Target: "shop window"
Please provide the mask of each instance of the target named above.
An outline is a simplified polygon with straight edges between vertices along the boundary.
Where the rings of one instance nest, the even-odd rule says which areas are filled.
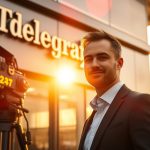
[[[92,111],[92,109],[90,105],[90,101],[96,96],[96,92],[92,89],[87,89],[86,92],[86,118],[87,118],[91,115]]]
[[[63,87],[59,87],[59,150],[75,150],[77,149],[80,136],[84,121],[84,95],[83,88],[79,86],[75,85],[71,85],[73,86]]]
[[[34,80],[29,80],[28,78],[28,82],[30,83],[30,88],[24,101],[24,107],[28,109],[29,111],[28,115],[27,113],[27,118],[29,122],[30,129],[32,138],[32,144],[31,149],[36,150],[48,150],[49,143],[48,142],[48,138],[49,116],[48,91],[48,83],[43,82]],[[22,123],[24,127],[27,127],[23,119],[22,122]]]

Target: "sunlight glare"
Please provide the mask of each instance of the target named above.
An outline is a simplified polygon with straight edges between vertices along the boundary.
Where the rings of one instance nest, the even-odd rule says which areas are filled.
[[[63,67],[59,69],[57,73],[57,78],[59,82],[59,83],[64,84],[69,84],[73,82],[75,78],[75,70],[70,67]]]

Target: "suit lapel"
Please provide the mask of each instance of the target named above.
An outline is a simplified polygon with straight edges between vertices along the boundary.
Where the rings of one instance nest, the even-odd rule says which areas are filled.
[[[77,150],[83,150],[84,141],[88,130],[89,130],[89,128],[93,120],[94,114],[95,116],[96,111],[93,111],[90,117],[86,120],[82,133],[80,142],[79,147],[79,149]]]
[[[106,130],[113,118],[117,112],[117,111],[120,107],[123,102],[124,102],[124,98],[127,94],[129,91],[129,90],[124,84],[123,86],[118,93],[114,99],[108,110],[105,115],[97,131],[92,144],[91,146],[91,150],[96,150],[97,146],[99,145],[102,138]]]

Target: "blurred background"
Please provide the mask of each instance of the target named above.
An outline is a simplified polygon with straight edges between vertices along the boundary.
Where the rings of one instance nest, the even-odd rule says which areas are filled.
[[[29,123],[32,136],[32,150],[77,150],[83,125],[85,120],[90,114],[92,110],[89,106],[89,102],[95,95],[94,88],[89,85],[85,79],[83,67],[83,50],[80,44],[80,40],[87,32],[102,29],[117,37],[117,39],[122,43],[122,54],[125,62],[121,72],[121,80],[130,88],[135,91],[150,93],[150,7],[150,0],[18,0],[0,0],[0,45],[12,53],[16,57],[20,70],[25,73],[30,86],[23,104],[30,112],[27,116]],[[8,20],[9,20],[14,18],[17,20],[10,24],[13,25],[9,27],[7,24]],[[26,127],[26,126],[23,120],[22,121],[23,126]]]

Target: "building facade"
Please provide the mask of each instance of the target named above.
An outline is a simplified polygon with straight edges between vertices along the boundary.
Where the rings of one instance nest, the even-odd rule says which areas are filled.
[[[82,129],[86,118],[90,115],[91,109],[89,106],[89,102],[95,95],[94,88],[89,85],[85,78],[83,68],[83,49],[80,44],[80,40],[87,32],[102,29],[110,33],[118,38],[122,45],[122,54],[125,62],[121,72],[121,80],[130,88],[136,91],[150,93],[150,65],[149,60],[150,48],[147,43],[147,34],[146,29],[147,23],[146,2],[142,0],[92,0],[42,0],[1,0],[0,5],[0,45],[9,51],[16,57],[20,70],[26,74],[26,77],[30,85],[30,88],[24,101],[24,106],[31,112],[27,115],[32,136],[32,144],[31,149],[36,150],[76,150],[78,146]],[[59,69],[66,66],[71,67],[74,71],[76,76],[73,84],[62,84],[57,81],[57,76]],[[66,72],[65,76],[69,81],[70,74]],[[24,121],[21,122],[24,126]]]

